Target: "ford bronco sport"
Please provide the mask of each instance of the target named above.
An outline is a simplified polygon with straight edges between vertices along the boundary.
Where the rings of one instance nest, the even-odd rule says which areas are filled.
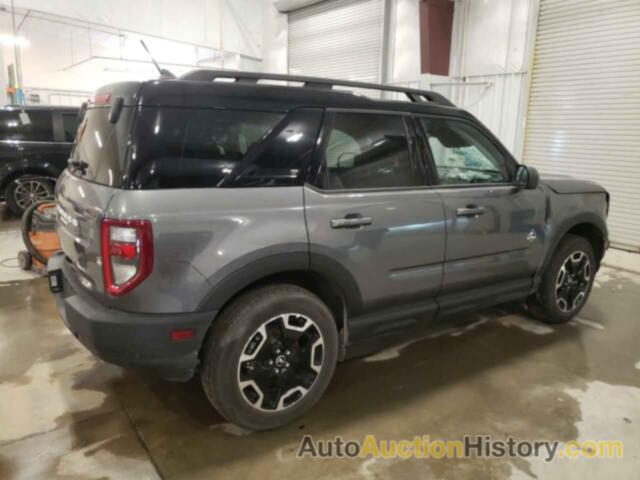
[[[197,70],[179,79],[113,84],[99,89],[82,121],[69,164],[56,189],[61,252],[49,261],[49,279],[61,316],[72,333],[98,357],[118,365],[153,369],[168,379],[187,380],[197,373],[212,404],[230,421],[249,429],[268,429],[291,422],[315,404],[326,389],[338,360],[364,340],[435,322],[467,310],[524,299],[534,314],[549,323],[564,323],[577,314],[587,300],[607,243],[608,192],[594,183],[564,178],[540,180],[535,169],[520,164],[477,119],[434,92],[303,77]],[[361,92],[376,89],[379,96],[369,98]]]

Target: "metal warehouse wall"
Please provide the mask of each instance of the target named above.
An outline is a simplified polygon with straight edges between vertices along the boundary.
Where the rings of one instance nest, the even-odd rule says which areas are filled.
[[[524,158],[526,162],[539,168],[542,173],[569,175],[592,180],[604,185],[611,194],[611,205],[608,223],[612,245],[640,250],[640,216],[637,209],[640,204],[640,167],[638,161],[640,150],[640,0],[610,0],[606,2],[594,0],[542,0],[540,6],[528,109]]]

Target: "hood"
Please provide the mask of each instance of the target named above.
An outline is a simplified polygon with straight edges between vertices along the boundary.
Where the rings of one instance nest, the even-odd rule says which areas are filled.
[[[569,176],[559,175],[541,175],[540,182],[545,184],[555,192],[559,194],[593,193],[608,193],[601,185],[591,181],[577,179]]]

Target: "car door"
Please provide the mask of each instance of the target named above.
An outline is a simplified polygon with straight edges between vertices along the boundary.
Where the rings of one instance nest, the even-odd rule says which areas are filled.
[[[417,121],[422,133],[420,144],[425,149],[429,168],[445,208],[447,238],[442,287],[438,299],[441,314],[445,314],[509,300],[527,294],[532,285],[533,276],[541,260],[545,220],[545,203],[542,189],[530,190],[514,187],[513,178],[517,164],[503,147],[487,132],[471,120],[440,117],[419,116]]]
[[[351,340],[383,332],[433,318],[437,310],[435,298],[441,284],[445,244],[444,210],[440,195],[426,185],[424,165],[417,157],[414,138],[408,134],[406,117],[402,114],[337,111],[327,111],[319,146],[316,150],[317,174],[304,188],[306,217],[310,246],[311,269],[321,271],[326,270],[352,287],[346,294],[350,320],[349,333]]]

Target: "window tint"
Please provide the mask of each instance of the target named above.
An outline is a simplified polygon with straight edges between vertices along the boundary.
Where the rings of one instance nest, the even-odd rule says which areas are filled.
[[[421,120],[427,135],[428,142],[435,164],[440,184],[494,183],[500,183],[509,181],[509,174],[504,156],[492,142],[479,130],[466,122],[444,119],[428,119],[422,118]]]
[[[66,114],[62,114],[64,135],[64,141],[69,142],[73,142],[75,138],[78,128],[78,114],[64,113]]]
[[[0,136],[2,140],[37,141],[53,141],[52,115],[50,111],[26,110],[4,110],[0,111]]]
[[[322,118],[322,112],[318,109],[295,111],[288,115],[286,124],[281,125],[274,133],[274,137],[256,149],[251,158],[245,159],[246,164],[228,184],[235,186],[280,186],[301,184],[305,172],[304,168],[308,165],[314,150]]]
[[[395,115],[363,114],[349,113],[336,113],[332,125],[324,154],[324,162],[320,176],[320,184],[325,189],[362,189],[417,186],[423,184],[421,176],[411,161],[403,117]]]
[[[127,145],[129,122],[133,107],[124,107],[119,119],[115,125],[110,123],[108,119],[110,108],[106,107],[97,107],[88,109],[79,127],[75,146],[71,154],[71,161],[83,167],[75,169],[73,163],[69,168],[71,173],[95,182],[115,187],[120,187],[122,183],[122,178],[125,167],[125,157]]]
[[[320,122],[320,110],[290,113],[284,123],[285,113],[251,111],[171,108],[150,108],[141,110],[138,122],[139,127],[134,148],[135,157],[131,169],[131,183],[134,188],[152,189],[157,188],[186,188],[295,185],[301,182],[303,169],[314,146]]]

